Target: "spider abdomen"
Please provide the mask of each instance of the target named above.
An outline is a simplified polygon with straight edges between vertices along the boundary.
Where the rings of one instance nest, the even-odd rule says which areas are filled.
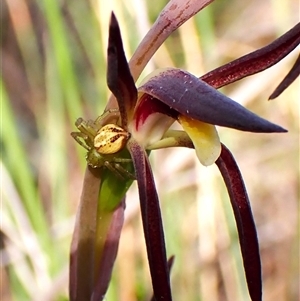
[[[94,139],[94,146],[97,151],[101,154],[113,154],[118,152],[124,148],[127,142],[130,137],[130,134],[122,128],[114,124],[108,124],[104,126],[97,132],[97,133]]]

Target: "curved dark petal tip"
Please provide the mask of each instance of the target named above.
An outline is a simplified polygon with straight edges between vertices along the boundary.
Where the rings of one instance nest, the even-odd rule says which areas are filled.
[[[270,96],[269,99],[270,100],[271,100],[277,97],[287,88],[293,83],[300,74],[300,55],[299,55],[291,70],[288,73],[282,81]]]
[[[175,260],[175,255],[172,255],[168,260],[168,264],[169,274],[170,274],[172,268]]]
[[[189,73],[179,69],[168,69],[149,79],[139,90],[153,96],[169,106],[171,110],[175,110],[182,115],[211,124],[237,129],[237,130],[261,133],[286,132],[285,129],[262,118],[250,111],[231,99],[221,93],[206,83]]]

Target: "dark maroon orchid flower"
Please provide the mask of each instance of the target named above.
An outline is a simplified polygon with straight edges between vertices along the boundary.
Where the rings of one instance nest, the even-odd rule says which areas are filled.
[[[124,203],[123,198],[126,191],[135,178],[138,184],[142,218],[154,295],[153,300],[172,300],[169,276],[159,202],[151,169],[148,158],[149,151],[160,148],[179,146],[195,148],[199,161],[206,166],[216,163],[219,168],[227,187],[237,224],[246,277],[252,301],[260,301],[262,293],[260,257],[256,230],[242,177],[231,153],[220,141],[215,126],[218,125],[244,131],[262,133],[285,132],[284,129],[256,115],[219,92],[215,89],[249,75],[261,71],[275,63],[292,50],[299,41],[300,37],[297,27],[267,47],[211,72],[200,79],[185,71],[173,68],[160,70],[149,76],[137,90],[135,81],[141,70],[128,65],[123,49],[120,31],[116,18],[112,13],[109,32],[107,78],[108,87],[114,95],[106,112],[94,122],[78,119],[76,125],[80,131],[71,134],[88,151],[87,156],[88,167],[79,211],[76,223],[72,245],[70,273],[70,292],[71,300],[101,300],[105,295],[116,255],[121,228],[123,223]],[[174,131],[169,128],[175,122],[180,122],[183,131]],[[138,62],[136,54],[130,62]],[[189,13],[185,20],[193,15],[195,11]],[[177,27],[184,22],[176,21]],[[113,104],[116,99],[117,107]]]

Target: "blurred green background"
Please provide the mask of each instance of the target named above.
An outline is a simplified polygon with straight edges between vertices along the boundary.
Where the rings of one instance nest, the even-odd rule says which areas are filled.
[[[120,24],[126,53],[129,58],[167,1],[122,0],[76,0],[4,0],[1,4],[1,156],[1,300],[67,300],[69,251],[76,210],[81,191],[85,161],[85,150],[72,140],[70,132],[75,130],[74,122],[79,117],[94,119],[103,112],[109,93],[105,83],[108,22],[111,10],[115,12]],[[299,79],[275,101],[267,102],[268,97],[291,67],[297,56],[295,50],[290,56],[269,70],[222,89],[226,94],[260,115],[288,129],[288,134],[254,134],[225,129],[219,131],[221,139],[232,151],[241,169],[249,194],[258,231],[263,268],[264,300],[299,301]],[[215,166],[207,168],[200,166],[192,150],[169,149],[152,152],[151,159],[162,206],[168,255],[176,255],[171,281],[175,300],[220,301],[249,300],[245,282],[235,223],[230,204],[222,179]],[[216,0],[171,36],[148,65],[143,76],[156,68],[172,66],[183,68],[198,76],[218,66],[267,44],[296,24],[299,18],[299,4],[297,0],[237,1]],[[150,300],[151,286],[143,237],[136,185],[128,193],[125,223],[113,277],[106,300],[115,301]]]

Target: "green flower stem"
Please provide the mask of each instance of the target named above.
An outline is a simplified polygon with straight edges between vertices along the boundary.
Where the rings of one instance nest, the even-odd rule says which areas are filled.
[[[121,180],[115,177],[117,176],[106,169],[104,169],[101,177],[102,181],[99,193],[97,214],[95,242],[95,266],[97,267],[101,260],[104,245],[114,212],[124,197],[128,189],[131,185],[133,180]]]
[[[89,300],[95,288],[95,283],[101,288],[105,287],[105,282],[110,274],[110,270],[102,268],[105,263],[111,259],[107,253],[111,248],[107,247],[112,237],[111,230],[115,221],[114,214],[120,204],[133,180],[120,180],[112,173],[106,169],[99,170],[88,167],[86,171],[81,199],[76,220],[71,250],[70,286],[71,300]],[[124,167],[131,169],[130,163]]]
[[[113,173],[107,169],[103,169],[101,173],[101,184],[99,192],[98,201],[96,223],[95,248],[95,277],[96,279],[101,271],[98,271],[99,267],[103,259],[103,253],[105,249],[105,246],[112,222],[114,213],[116,209],[124,198],[127,191],[131,185],[133,181],[132,179],[126,179],[124,180],[120,179]],[[133,172],[132,163],[125,163],[121,165],[132,174]],[[128,151],[124,151],[119,154],[123,158],[130,158]]]

